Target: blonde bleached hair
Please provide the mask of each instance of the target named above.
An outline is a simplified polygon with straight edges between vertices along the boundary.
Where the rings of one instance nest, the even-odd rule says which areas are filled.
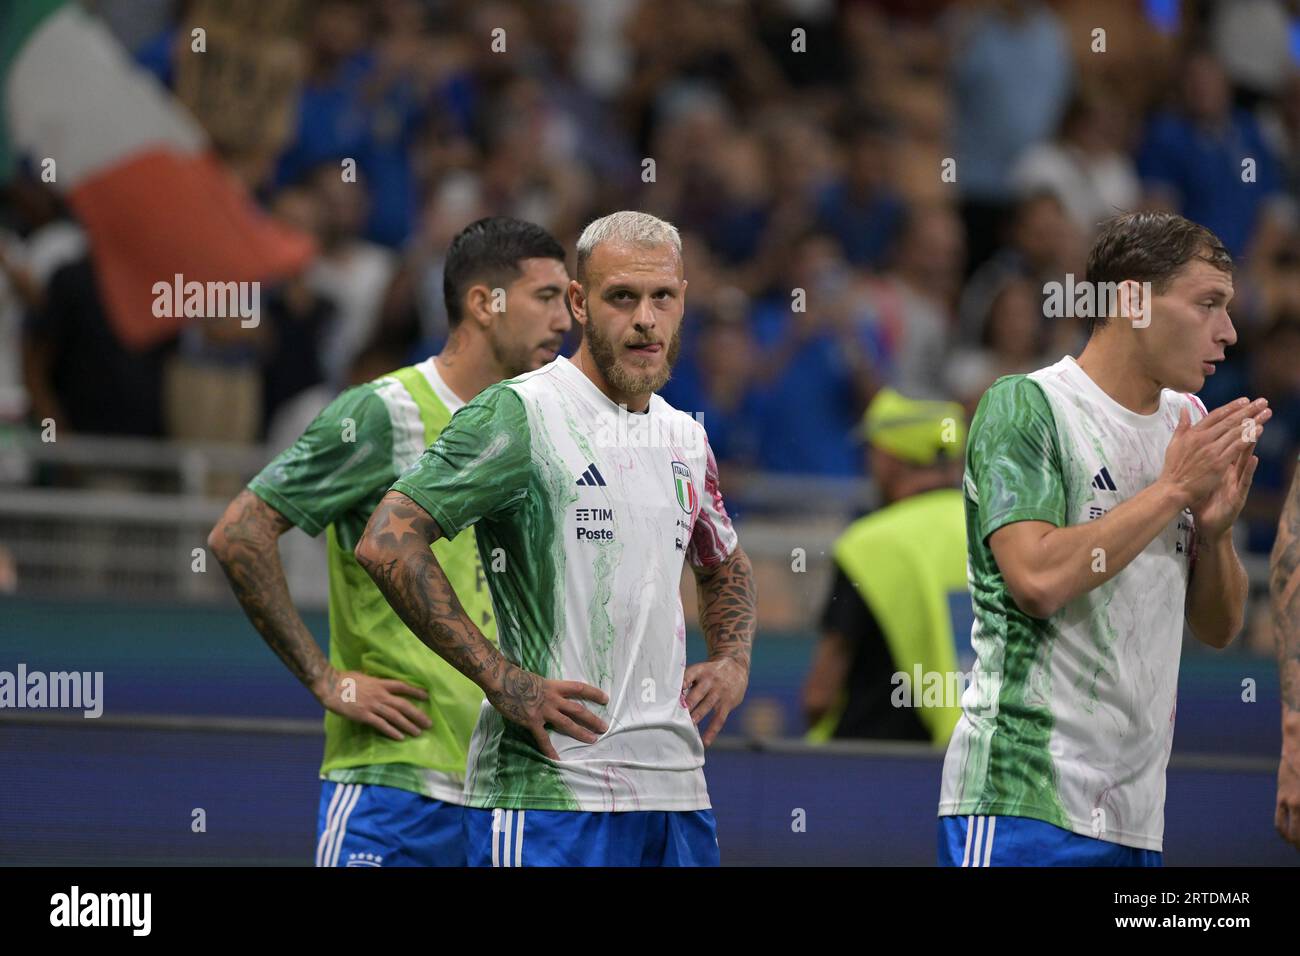
[[[613,213],[593,221],[583,231],[577,242],[576,271],[577,280],[585,286],[585,273],[587,262],[597,246],[604,242],[614,241],[653,246],[670,245],[680,259],[682,252],[682,245],[679,231],[672,224],[647,213],[626,210]]]

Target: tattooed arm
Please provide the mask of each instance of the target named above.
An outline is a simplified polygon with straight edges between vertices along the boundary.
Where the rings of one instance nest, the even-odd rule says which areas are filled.
[[[694,566],[700,603],[700,621],[709,653],[708,661],[692,665],[686,669],[683,687],[685,703],[697,725],[712,711],[714,716],[702,738],[705,747],[710,745],[721,730],[731,712],[741,703],[747,687],[752,644],[756,626],[756,599],[751,562],[738,543],[731,554],[713,568]]]
[[[1296,469],[1283,511],[1271,560],[1270,589],[1281,689],[1283,743],[1279,770],[1275,826],[1284,838],[1300,849],[1300,468]]]
[[[512,664],[476,627],[464,610],[430,546],[443,535],[436,521],[412,499],[398,491],[390,491],[375,510],[354,554],[403,621],[419,639],[477,685],[502,716],[530,730],[542,754],[554,760],[559,759],[545,729],[547,725],[564,734],[590,744],[607,730],[606,723],[577,701],[581,698],[605,705],[609,699],[601,690],[581,682],[548,680]]]
[[[208,537],[208,548],[221,564],[244,611],[260,635],[294,675],[330,711],[371,726],[392,739],[401,740],[406,733],[414,737],[433,723],[427,715],[400,695],[427,700],[427,692],[397,680],[376,678],[357,672],[340,672],[331,666],[291,601],[278,549],[279,537],[294,525],[247,488],[232,501]]]

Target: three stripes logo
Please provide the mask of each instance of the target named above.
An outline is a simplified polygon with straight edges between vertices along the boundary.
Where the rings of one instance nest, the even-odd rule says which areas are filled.
[[[591,463],[585,471],[577,480],[576,484],[580,486],[606,486],[607,483],[594,463]]]
[[[315,861],[317,867],[338,867],[343,844],[347,841],[349,820],[365,790],[365,784],[336,784],[326,813],[326,824],[318,842]],[[350,858],[356,854],[350,854]]]
[[[494,808],[492,812],[492,867],[521,867],[525,827],[525,811]]]
[[[1107,468],[1104,465],[1094,477],[1091,483],[1092,486],[1101,490],[1117,491],[1117,487],[1111,477]]]

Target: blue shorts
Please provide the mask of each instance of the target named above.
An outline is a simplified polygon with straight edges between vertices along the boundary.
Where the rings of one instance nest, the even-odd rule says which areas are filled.
[[[317,833],[316,867],[391,866],[465,866],[462,807],[402,789],[378,785],[341,783],[322,781]]]
[[[668,867],[719,866],[720,858],[714,816],[710,810],[669,812],[655,811],[601,812],[487,809],[465,808],[464,815],[466,850],[470,866],[553,866]]]
[[[1071,866],[1094,867],[1162,867],[1162,852],[1131,847],[1072,832],[1043,821],[1029,818],[1006,816],[941,816],[939,820],[938,843],[938,865],[943,866]]]

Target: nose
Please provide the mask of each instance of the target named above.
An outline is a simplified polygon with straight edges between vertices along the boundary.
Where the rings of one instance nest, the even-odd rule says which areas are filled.
[[[642,299],[633,318],[633,325],[636,330],[643,333],[654,329],[657,323],[657,319],[653,302],[648,297]]]
[[[1230,316],[1225,308],[1223,315],[1223,322],[1216,338],[1227,347],[1235,344],[1238,336]]]
[[[567,296],[557,296],[553,301],[553,305],[550,329],[561,334],[567,333],[573,323]]]

